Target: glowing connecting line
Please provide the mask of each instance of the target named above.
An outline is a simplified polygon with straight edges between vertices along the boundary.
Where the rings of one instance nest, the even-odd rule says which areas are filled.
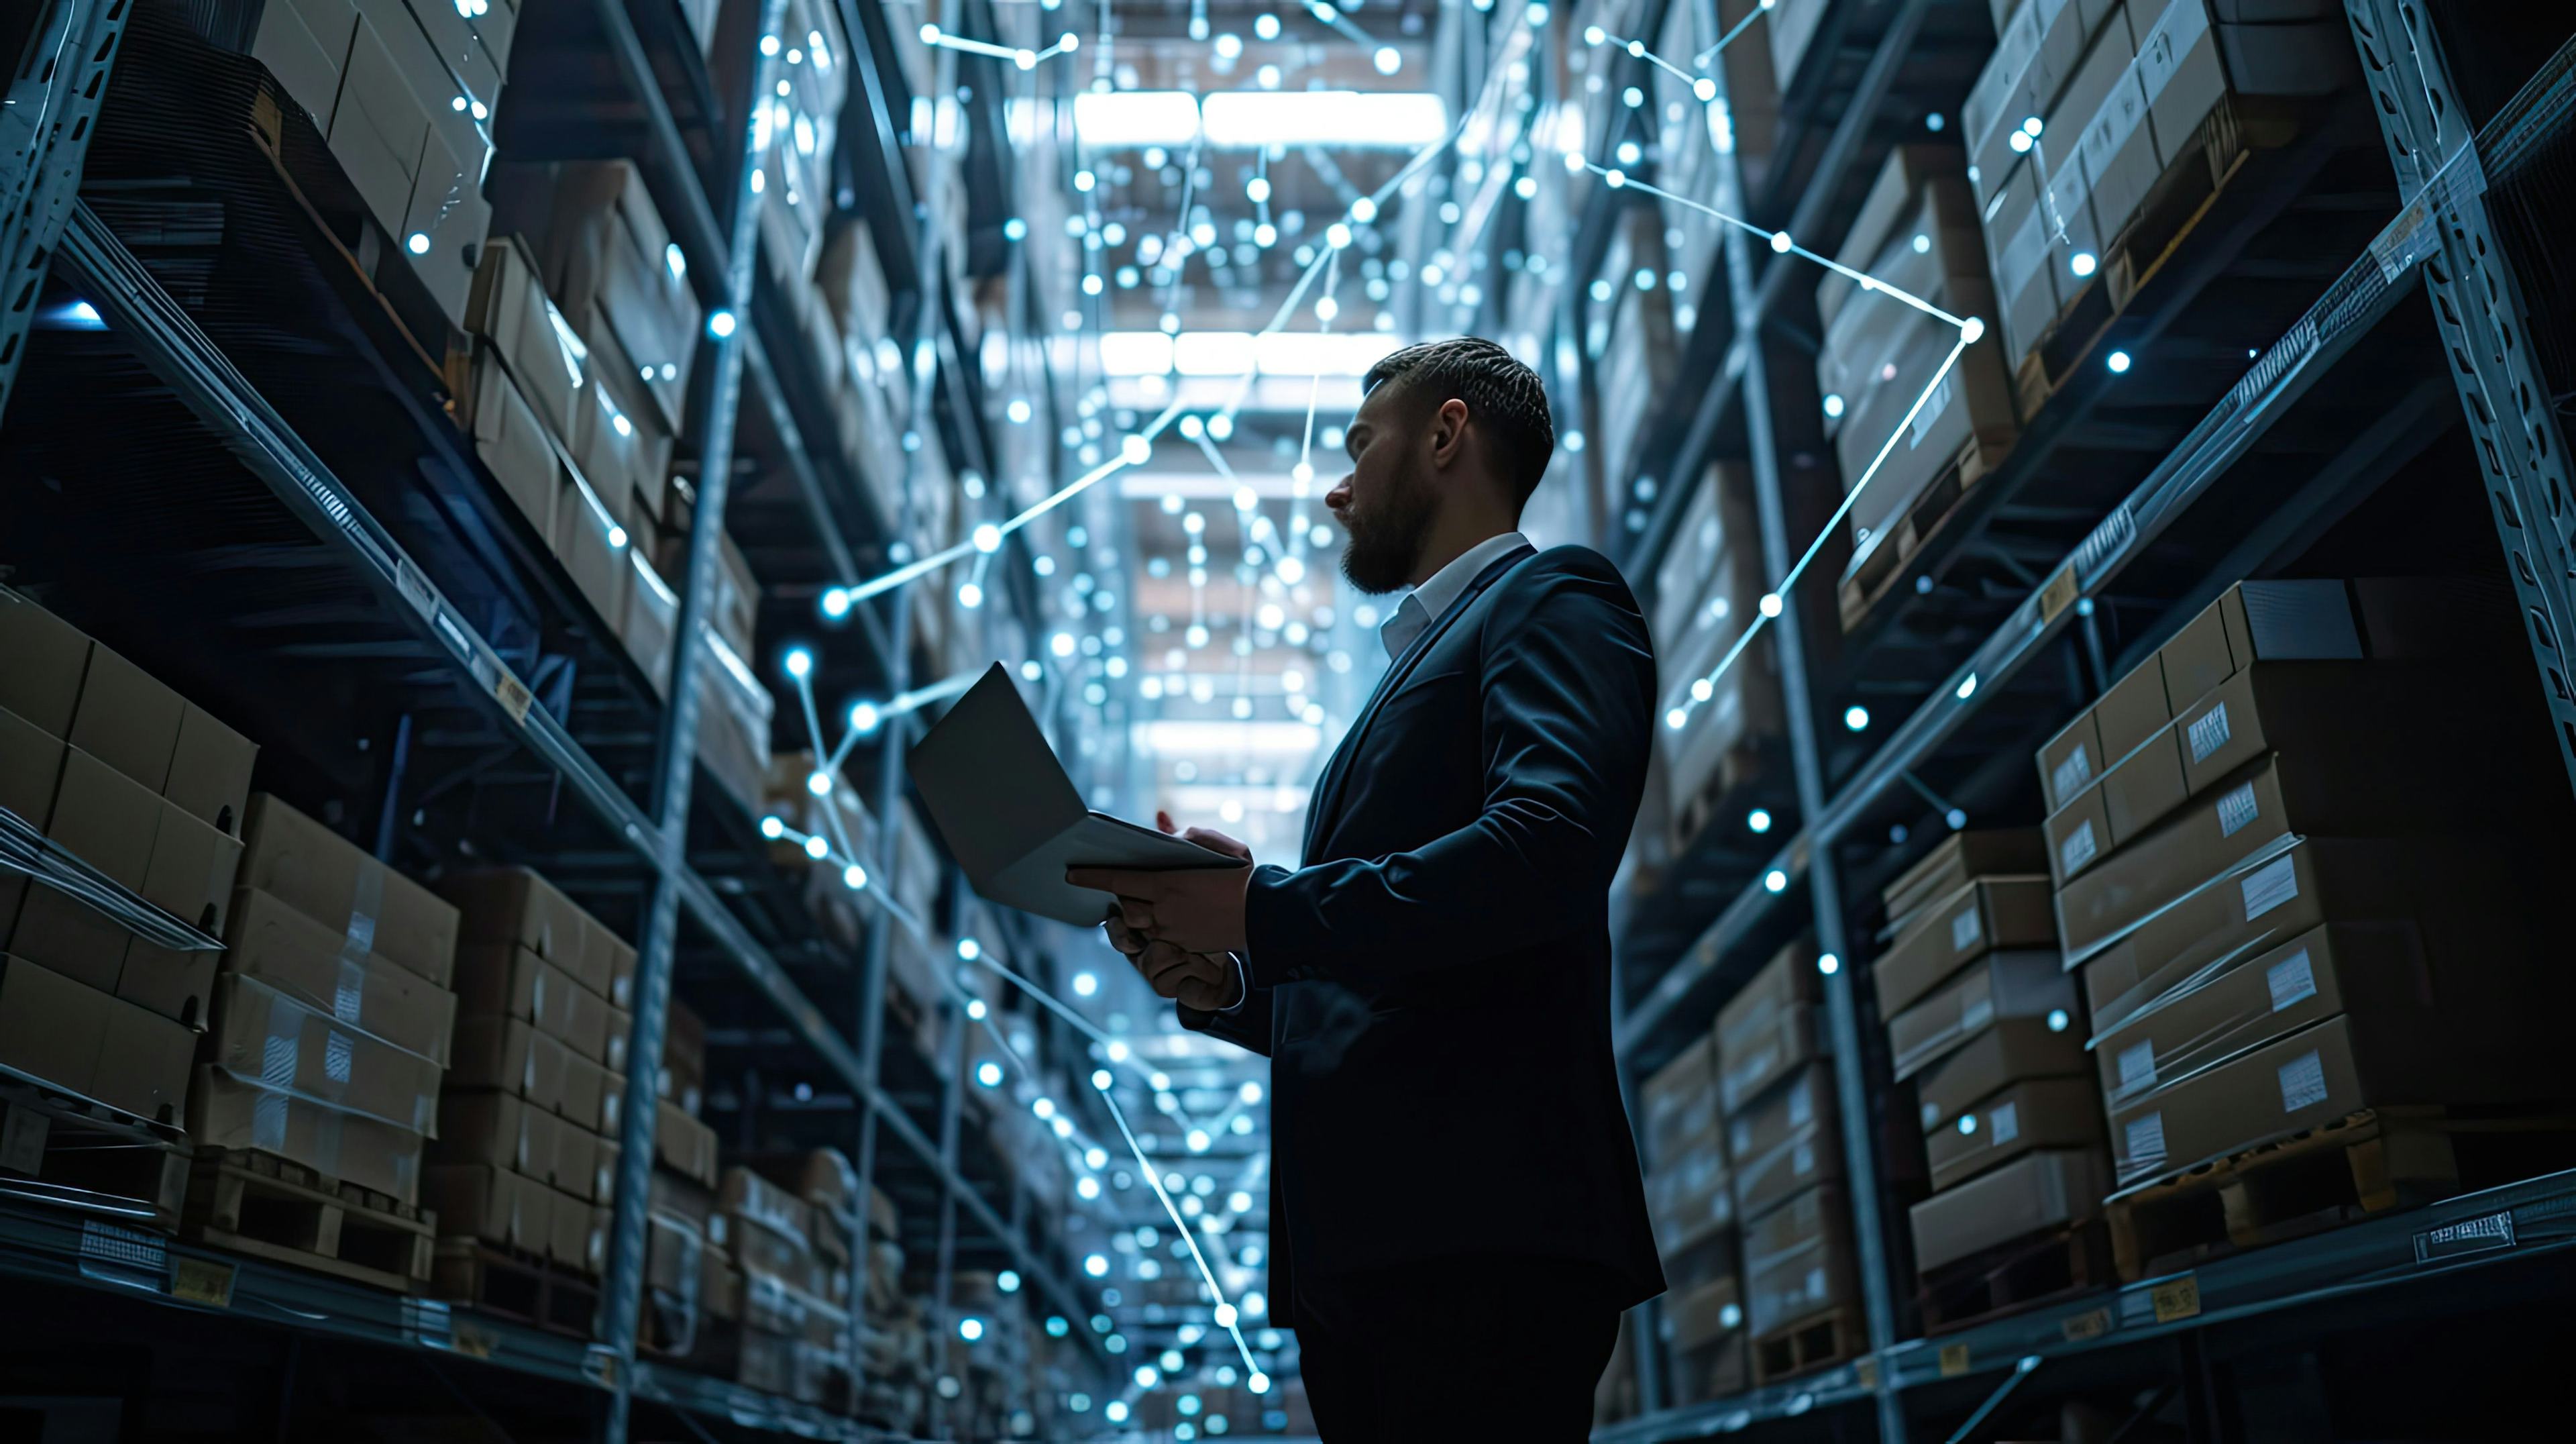
[[[1694,57],[1694,65],[1703,68],[1714,58],[1722,52],[1761,16],[1767,14],[1775,7],[1777,0],[1760,0],[1759,6],[1722,34],[1714,45]]]
[[[1361,46],[1374,52],[1382,48],[1377,40],[1345,16],[1333,5],[1316,0],[1310,0],[1306,7],[1317,21]]]
[[[1033,70],[1037,64],[1056,55],[1074,53],[1079,47],[1079,37],[1070,32],[1063,33],[1056,43],[1042,50],[1034,51],[1004,46],[945,33],[935,24],[923,24],[918,36],[925,45],[1014,62],[1018,70]]]
[[[1800,245],[1786,231],[1770,231],[1705,204],[1635,179],[1619,168],[1602,166],[1587,159],[1582,162],[1583,168],[1603,177],[1609,187],[1633,189],[1689,208],[1749,234],[1761,237],[1775,253],[1797,255],[1855,282],[1863,292],[1885,295],[1961,330],[1973,328],[1982,335],[1982,322],[1956,316],[1929,301]]]
[[[1147,1156],[1110,1089],[1101,1085],[1106,1074],[1095,1074],[1093,1081],[1140,1168],[1140,1172],[1174,1224],[1215,1303],[1215,1317],[1235,1343],[1248,1375],[1258,1379],[1263,1376],[1240,1329],[1239,1311],[1227,1298],[1199,1246],[1195,1230],[1187,1223],[1165,1189],[1158,1170]]]
[[[1670,707],[1665,716],[1666,726],[1679,731],[1699,705],[1713,697],[1715,685],[1735,663],[1756,636],[1786,605],[1785,598],[1821,549],[1825,539],[1839,527],[1894,448],[1948,376],[1964,350],[1982,334],[1982,324],[1971,318],[1923,389],[1818,534],[1780,582],[1777,589],[1763,598],[1758,615],[1733,642],[1712,671],[1691,683],[1687,700]],[[1962,701],[1969,693],[1963,689],[1959,694]]]

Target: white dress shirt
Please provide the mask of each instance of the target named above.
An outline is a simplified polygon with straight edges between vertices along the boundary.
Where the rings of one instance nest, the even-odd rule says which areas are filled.
[[[1525,536],[1516,530],[1481,541],[1450,561],[1403,598],[1394,611],[1378,628],[1381,641],[1391,665],[1425,630],[1454,604],[1466,588],[1487,566],[1512,551],[1530,544]],[[1241,956],[1232,954],[1238,977],[1238,1003],[1218,1012],[1236,1012],[1248,999],[1248,981]]]

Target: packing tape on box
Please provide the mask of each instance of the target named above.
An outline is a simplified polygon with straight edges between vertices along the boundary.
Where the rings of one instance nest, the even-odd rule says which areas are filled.
[[[2064,953],[2064,964],[2070,972],[2180,906],[2221,885],[2237,882],[2243,891],[2244,908],[2248,922],[2297,896],[2295,877],[2284,856],[2306,840],[2304,834],[2285,832],[2201,884],[2189,889],[2085,947]],[[2266,865],[2279,860],[2285,864],[2266,871]]]
[[[357,1050],[356,1036],[297,998],[248,977],[236,975],[234,987],[254,995],[265,995],[267,1007],[261,1058],[260,1086],[309,1100],[331,1111],[357,1113],[424,1136],[432,1130],[436,1105],[435,1093],[414,1094],[409,1119],[372,1113],[350,1105],[345,1097],[353,1080]],[[297,1081],[303,1044],[307,1028],[322,1028],[323,1074],[320,1091],[306,1089]]]
[[[293,1102],[312,1100],[291,1087],[278,1087],[264,1080],[240,1079],[238,1074],[230,1075],[264,1091],[253,1103],[252,1148],[283,1156],[289,1156]],[[327,1106],[317,1105],[313,1122],[310,1153],[301,1160],[325,1174],[339,1174],[344,1127],[343,1114]],[[402,1167],[408,1187],[409,1160]]]
[[[362,969],[365,958],[373,953],[377,921],[382,909],[386,869],[381,862],[371,857],[360,857],[356,885],[339,959],[344,967],[354,963]]]

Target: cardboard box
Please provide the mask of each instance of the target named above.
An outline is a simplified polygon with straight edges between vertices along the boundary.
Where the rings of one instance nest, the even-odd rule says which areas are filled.
[[[637,548],[629,547],[625,556],[632,574],[628,579],[619,634],[628,651],[659,694],[667,695],[673,658],[679,599]]]
[[[555,511],[567,484],[556,441],[489,342],[470,351],[471,381],[463,393],[470,398],[469,428],[477,453],[501,490],[528,519],[536,534],[551,546],[555,531]]]
[[[2454,1069],[2443,1050],[2422,1050],[2406,1033],[2374,1033],[2340,1015],[2158,1089],[2110,1112],[2115,1179],[2125,1188],[2268,1142],[2282,1135],[2319,1127],[2360,1109],[2393,1105],[2490,1101],[2493,1089],[2475,1072]],[[2551,1096],[2566,1096],[2563,1085]]]
[[[2434,940],[2478,936],[2501,923],[2511,927],[2527,916],[2527,901],[2556,884],[2552,859],[2501,842],[2484,844],[2439,838],[2372,839],[2309,837],[2261,855],[2167,909],[2084,963],[2082,970],[2093,1027],[2103,1035],[2163,996],[2240,958],[2253,956],[2328,921],[2405,925]]]
[[[470,942],[459,948],[455,977],[457,1006],[467,1012],[524,1019],[591,1062],[609,1062],[611,1010],[603,997],[576,983],[570,975],[529,950],[514,943]],[[626,1041],[621,1035],[613,1045],[621,1062]]]
[[[150,883],[153,851],[165,804],[151,791],[77,747],[67,748],[49,831],[51,839],[118,884],[141,895]],[[120,923],[53,888],[36,884],[28,888],[9,945],[18,956],[47,966],[110,994],[119,991],[131,935]]]
[[[565,471],[565,487],[555,503],[552,549],[575,585],[612,630],[622,617],[625,589],[631,579],[622,555],[630,540],[618,512],[585,477],[577,462]]]
[[[669,425],[654,411],[647,386],[614,334],[596,313],[572,308],[569,312],[591,346],[590,383],[576,402],[572,431],[563,439],[577,469],[602,499],[608,510],[650,551],[668,505],[669,468],[675,440]]]
[[[1661,1312],[1660,1331],[1668,1347],[1689,1351],[1717,1341],[1741,1327],[1744,1317],[1738,1280],[1728,1275],[1667,1297]]]
[[[376,953],[352,951],[347,934],[331,930],[261,890],[237,890],[225,931],[224,969],[260,981],[364,1033],[445,1067],[456,1007],[454,996]]]
[[[0,810],[6,810],[42,833],[50,822],[66,756],[66,744],[15,713],[0,708]],[[0,915],[0,930],[5,930],[10,919]],[[0,605],[0,617],[7,616],[7,608]]]
[[[483,1164],[431,1166],[422,1191],[422,1203],[435,1210],[441,1237],[465,1237],[531,1253],[547,1253],[559,1194],[543,1184],[505,1168]]]
[[[1969,1042],[1924,1069],[1915,1079],[1921,1126],[1927,1134],[1954,1125],[1958,1117],[1988,1097],[2019,1081],[2039,1078],[2080,1076],[2091,1069],[2083,1030],[2074,1019],[2052,1013],[2042,1017],[2004,1017]]]
[[[1924,911],[1919,923],[1874,964],[1872,973],[1882,1014],[1893,1015],[1914,1004],[1967,964],[1993,950],[2053,947],[2057,939],[2048,880],[2036,876],[2020,878],[1979,878]]]
[[[251,1076],[332,1109],[434,1137],[441,1070],[431,1061],[358,1031],[255,978],[228,973],[217,980],[207,1058],[218,1067],[237,1076]]]
[[[2092,709],[2088,709],[2040,749],[2037,759],[2046,807],[2053,812],[2061,808],[2107,770],[2108,761],[2103,754],[2099,731]]]
[[[456,911],[415,882],[393,870],[327,828],[264,792],[251,798],[239,886],[261,890],[352,940],[354,946],[380,954],[443,989],[449,981],[457,937]]]
[[[557,440],[569,436],[590,364],[588,345],[549,297],[525,238],[500,234],[485,246],[476,270],[464,326],[470,333],[487,338],[501,359],[513,389],[548,433]],[[544,504],[550,514],[554,503],[549,497]]]
[[[597,1166],[596,1141],[552,1112],[515,1094],[450,1086],[439,1099],[439,1136],[431,1154],[437,1165],[482,1164],[505,1168],[531,1179],[571,1191],[592,1187]]]
[[[1648,1210],[1660,1250],[1668,1259],[1717,1235],[1733,1224],[1735,1216],[1730,1171],[1727,1165],[1722,1130],[1714,1125],[1645,1177]]]
[[[1666,1159],[1679,1157],[1689,1141],[1704,1132],[1717,1116],[1717,1042],[1714,1034],[1704,1034],[1638,1086],[1639,1130],[1649,1163],[1659,1168]]]
[[[1812,1065],[1727,1124],[1727,1147],[1737,1218],[1750,1222],[1790,1195],[1821,1180],[1839,1178],[1842,1164],[1840,1139],[1835,1125],[1836,1107],[1835,1083],[1830,1066]]]
[[[143,894],[148,900],[191,923],[201,933],[218,937],[224,932],[243,845],[163,800]],[[137,936],[127,945],[118,987],[119,995],[193,1027],[202,1023],[219,955],[211,951],[166,949]]]
[[[2043,339],[2067,297],[2064,288],[2074,285],[2071,277],[2061,284],[2055,236],[2042,207],[2037,181],[2029,165],[2015,165],[2008,182],[1986,201],[1981,215],[1988,257],[1996,287],[2000,329],[2008,357],[2025,357]]]
[[[2351,755],[2333,755],[2326,749],[2274,755],[2221,783],[2078,877],[2057,895],[2068,961],[2081,962],[2117,939],[2120,933],[2197,889],[2212,885],[2292,834],[2381,835],[2464,831],[2479,824],[2544,827],[2565,798],[2528,788],[2531,760],[2519,745],[2452,746],[2433,767],[2410,738],[2356,727],[2338,741]]]
[[[2150,656],[2113,684],[2092,710],[2102,745],[2104,770],[2109,771],[2163,728],[2171,716],[2160,658]]]
[[[492,1089],[516,1094],[537,1106],[567,1117],[577,1117],[575,1087],[567,1078],[576,1056],[559,1040],[539,1032],[524,1020],[478,1014],[463,1014],[456,1018],[448,1081],[450,1087]],[[599,1108],[595,1097],[587,1100],[593,1114]]]
[[[2092,1077],[2024,1079],[1959,1115],[1953,1125],[1927,1136],[1932,1186],[1938,1193],[2036,1148],[2078,1148],[2098,1146],[2101,1138],[2101,1099]]]
[[[618,1141],[602,1137],[568,1120],[556,1119],[561,1134],[558,1165],[553,1176],[546,1180],[559,1190],[601,1205],[613,1202],[622,1160],[622,1147]]]
[[[1917,1269],[1926,1274],[1994,1248],[2097,1216],[2111,1180],[2106,1158],[2098,1147],[2036,1150],[1914,1205],[1910,1213]]]
[[[185,704],[179,695],[118,654],[94,644],[67,742],[110,766],[156,795],[164,790]]]
[[[560,1190],[546,1189],[552,1196],[548,1204],[550,1223],[547,1253],[556,1262],[586,1275],[597,1277],[604,1267],[610,1214]]]
[[[2198,1075],[2277,1038],[2339,1016],[2359,1057],[2390,1092],[2381,1101],[2458,1103],[2525,1102],[2568,1097],[2576,1072],[2565,1059],[2556,1024],[2576,995],[2539,928],[2519,917],[2456,916],[2446,919],[2327,923],[2221,967],[2190,988],[2178,989],[2098,1036],[2094,1048],[2106,1100],[2115,1114],[2154,1104],[2166,1092],[2188,1088]]]
[[[1747,1228],[1745,1242],[1745,1307],[1749,1337],[1760,1339],[1856,1299],[1847,1217],[1839,1188],[1829,1185],[1809,1190]]]
[[[194,1031],[27,960],[0,955],[0,1064],[49,1087],[88,1098],[137,1117],[172,1126],[181,1124],[196,1041]]]
[[[386,1124],[366,1116],[330,1108],[220,1067],[200,1065],[190,1087],[188,1132],[199,1147],[265,1151],[346,1182],[387,1194],[407,1203],[417,1202],[424,1141],[421,1134]]]
[[[1887,1026],[1895,1078],[1908,1078],[2007,1019],[2035,1019],[2063,1031],[2074,1030],[2078,1004],[2073,978],[2064,970],[2059,953],[2052,949],[1990,953],[1908,1010],[1889,1019]]]
[[[270,0],[261,10],[249,53],[264,64],[284,88],[290,98],[310,113],[319,129],[328,134],[357,21],[353,0]]]
[[[59,738],[68,737],[93,645],[87,636],[18,593],[0,587],[0,654],[9,657],[11,665],[0,673],[0,710],[11,712],[44,733]]]
[[[718,1180],[718,1138],[712,1128],[666,1101],[659,1105],[656,1127],[656,1161],[661,1168],[712,1188]]]
[[[1809,1061],[1829,1054],[1821,1006],[1801,1003],[1772,1015],[1767,1030],[1743,1038],[1721,1051],[1724,1064],[1720,1076],[1719,1101],[1722,1112],[1731,1118],[1749,1107],[1778,1082]]]
[[[495,868],[455,874],[442,882],[440,891],[464,912],[463,937],[472,942],[516,944],[561,967],[572,979],[620,1008],[630,1008],[634,950],[538,874],[525,868]]]
[[[1909,930],[1903,921],[1920,909],[1950,897],[1975,878],[2036,875],[2046,869],[2043,840],[2036,828],[1975,829],[1952,833],[1923,858],[1882,889],[1882,902],[1898,936]]]
[[[2043,833],[2049,848],[2051,881],[2062,891],[2069,880],[2111,851],[2113,846],[2104,790],[2090,786],[2043,822]]]
[[[525,234],[548,290],[565,314],[579,318],[596,308],[640,379],[650,367],[649,398],[665,431],[679,426],[699,334],[700,311],[683,259],[664,228],[638,167],[629,160],[505,164],[493,166],[488,186],[498,225]],[[602,330],[584,328],[595,343]]]
[[[625,1077],[566,1049],[564,1064],[564,1089],[561,1110],[566,1118],[604,1137],[617,1137],[624,1107]]]
[[[699,1016],[675,997],[668,1004],[661,1073],[661,1095],[693,1119],[698,1114],[706,1072],[706,1028]]]

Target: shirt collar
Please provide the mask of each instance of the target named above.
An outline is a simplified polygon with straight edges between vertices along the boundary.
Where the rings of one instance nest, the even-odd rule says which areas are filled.
[[[1380,628],[1381,641],[1390,659],[1400,657],[1409,645],[1454,603],[1470,582],[1494,561],[1516,549],[1529,545],[1526,537],[1515,529],[1480,542],[1450,561],[1406,596]]]

